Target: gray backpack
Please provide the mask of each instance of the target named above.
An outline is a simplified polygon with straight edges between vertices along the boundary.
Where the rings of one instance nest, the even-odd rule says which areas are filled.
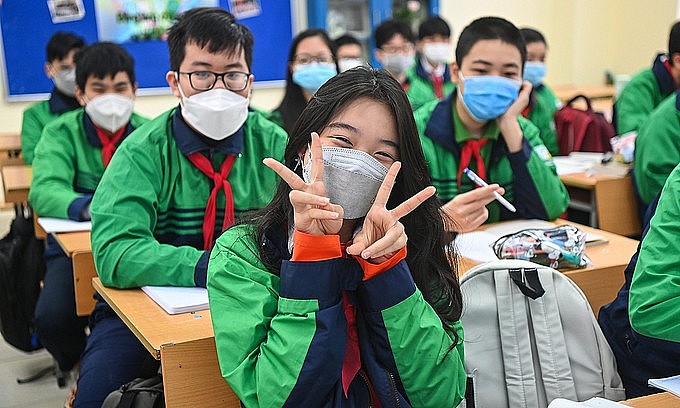
[[[600,329],[583,292],[568,278],[554,269],[522,260],[499,260],[480,265],[465,273],[460,280],[464,305],[461,319],[464,330],[465,364],[468,377],[467,408],[546,407],[555,398],[583,401],[598,396],[613,400],[623,400],[625,395],[621,380],[617,372],[614,356]]]

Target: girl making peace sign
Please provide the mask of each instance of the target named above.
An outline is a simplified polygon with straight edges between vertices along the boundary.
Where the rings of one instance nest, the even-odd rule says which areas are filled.
[[[430,181],[408,99],[397,82],[385,71],[359,67],[335,76],[319,89],[299,118],[287,146],[284,164],[268,158],[263,161],[283,179],[271,204],[223,234],[217,241],[208,264],[208,291],[221,373],[246,407],[394,407],[456,407],[466,391],[460,318],[462,304],[455,266],[447,249],[452,237],[447,236]]]

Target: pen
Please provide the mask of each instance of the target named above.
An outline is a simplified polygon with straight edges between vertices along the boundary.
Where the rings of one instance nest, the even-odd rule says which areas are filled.
[[[463,171],[475,184],[481,187],[485,187],[489,185],[475,173],[473,171],[466,167]],[[516,212],[516,208],[502,196],[496,191],[494,191],[494,195],[497,201],[498,201],[506,208],[512,212]]]

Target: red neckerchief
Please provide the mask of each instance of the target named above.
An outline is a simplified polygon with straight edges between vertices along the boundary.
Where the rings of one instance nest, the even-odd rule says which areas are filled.
[[[95,125],[96,133],[99,139],[102,144],[102,152],[101,150],[102,160],[105,168],[107,167],[117,147],[116,145],[122,137],[125,131],[126,127],[125,125],[118,130],[110,137],[101,129]]]
[[[225,213],[222,230],[223,231],[234,223],[234,209],[233,196],[230,184],[226,179],[234,163],[236,157],[232,155],[227,156],[221,165],[219,173],[215,172],[210,161],[201,152],[196,152],[187,156],[192,163],[196,167],[209,178],[213,179],[214,185],[207,202],[204,216],[203,229],[204,249],[209,250],[212,245],[216,215],[216,199],[217,193],[220,189],[224,190],[226,200]]]
[[[437,99],[441,99],[444,97],[443,88],[443,81],[442,77],[438,76],[433,72],[431,75],[431,80],[434,90]]]
[[[488,139],[483,139],[477,140],[471,139],[466,141],[464,146],[462,147],[457,177],[458,188],[460,190],[462,183],[461,176],[462,178],[463,171],[470,163],[472,156],[475,157],[477,166],[476,170],[478,175],[484,180],[485,178],[485,165],[480,153],[481,149],[488,141]]]
[[[345,397],[348,397],[348,389],[352,381],[361,368],[361,363],[358,336],[358,332],[356,322],[356,307],[350,301],[346,291],[342,290],[342,303],[344,312],[347,322],[347,338],[346,349],[342,367],[342,384]]]

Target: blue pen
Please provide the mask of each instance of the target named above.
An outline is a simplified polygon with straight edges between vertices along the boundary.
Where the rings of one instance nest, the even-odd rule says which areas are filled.
[[[466,167],[463,171],[475,184],[481,187],[485,187],[489,185],[475,173],[473,171]],[[507,209],[512,212],[516,212],[516,208],[508,201],[496,191],[494,193],[496,200],[500,202]]]

